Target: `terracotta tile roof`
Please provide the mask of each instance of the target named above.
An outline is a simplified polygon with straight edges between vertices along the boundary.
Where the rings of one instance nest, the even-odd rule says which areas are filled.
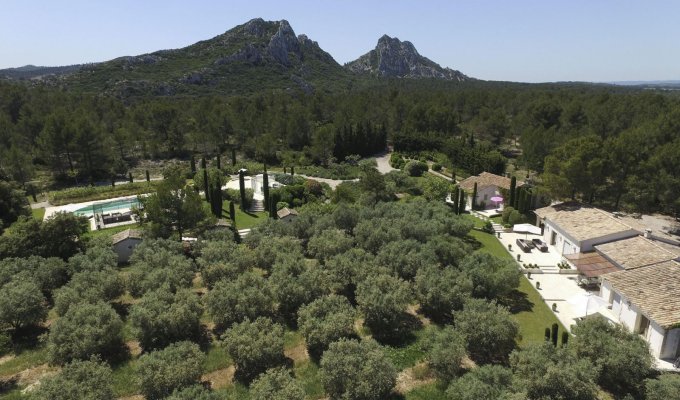
[[[659,264],[634,269],[626,270],[604,275],[602,279],[609,282],[616,292],[620,293],[637,306],[646,317],[654,321],[665,329],[680,325],[680,263],[673,261],[667,261]]]
[[[575,240],[580,241],[584,241],[622,232],[631,231],[631,235],[637,234],[630,226],[620,221],[608,212],[589,206],[578,203],[562,203],[538,209],[534,211],[537,216],[541,218],[552,222],[558,226]]]
[[[596,250],[615,263],[625,269],[629,269],[641,267],[675,259],[679,256],[663,248],[654,242],[641,236],[636,236],[631,238],[594,246]]]
[[[277,211],[277,215],[279,219],[292,215],[297,216],[298,214],[298,212],[296,210],[287,208],[287,207],[282,208],[282,209]]]
[[[123,231],[122,231],[112,235],[112,244],[116,244],[121,242],[129,238],[134,239],[142,239],[142,231],[135,229],[128,229]]]
[[[563,256],[567,259],[575,266],[580,273],[587,277],[597,277],[604,274],[620,271],[620,269],[595,251],[591,252],[570,254]]]
[[[459,187],[467,191],[472,191],[474,187],[474,183],[477,183],[478,189],[479,190],[485,187],[494,186],[508,190],[510,189],[511,179],[506,177],[501,176],[486,172],[483,172],[476,176],[471,176],[460,182]],[[517,187],[524,185],[524,182],[518,180],[516,183]]]

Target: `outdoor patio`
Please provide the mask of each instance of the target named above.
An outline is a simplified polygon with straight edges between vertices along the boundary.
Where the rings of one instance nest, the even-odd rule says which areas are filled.
[[[562,256],[557,253],[553,247],[548,246],[548,252],[542,252],[534,247],[528,252],[522,251],[517,244],[517,239],[528,239],[529,241],[533,238],[540,238],[540,235],[529,234],[525,233],[507,232],[500,232],[500,238],[497,233],[497,237],[507,251],[509,245],[511,245],[511,250],[508,250],[515,260],[517,260],[517,255],[520,254],[520,266],[524,264],[537,264],[541,269],[554,272],[558,272],[557,264],[562,261]]]

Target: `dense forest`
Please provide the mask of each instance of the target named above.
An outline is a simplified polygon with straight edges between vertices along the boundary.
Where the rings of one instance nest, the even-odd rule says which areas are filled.
[[[667,94],[584,85],[535,85],[488,83],[457,84],[423,81],[386,81],[365,89],[335,93],[269,92],[246,96],[118,99],[3,83],[0,87],[0,166],[3,176],[24,185],[29,182],[61,186],[109,180],[112,175],[123,176],[142,160],[188,159],[192,155],[212,156],[235,149],[240,157],[275,164],[326,166],[343,161],[348,155],[368,155],[382,150],[388,142],[401,153],[443,152],[451,166],[472,175],[485,170],[503,174],[508,164],[528,175],[554,198],[575,198],[607,207],[638,211],[660,211],[677,214],[680,206],[680,100]]]

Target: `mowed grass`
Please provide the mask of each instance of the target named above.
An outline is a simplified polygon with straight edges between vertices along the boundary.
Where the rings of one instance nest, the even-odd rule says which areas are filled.
[[[560,328],[560,331],[566,331],[564,327],[544,302],[531,282],[522,274],[519,287],[512,297],[514,304],[519,305],[512,310],[513,316],[520,326],[520,333],[521,337],[519,341],[520,346],[531,343],[542,342],[544,339],[544,332],[545,328],[550,327],[556,322]],[[512,257],[494,235],[476,230],[472,230],[468,235],[481,245],[476,251],[485,252],[500,258],[515,261]],[[484,222],[472,216],[466,216],[475,222],[476,225]]]
[[[102,237],[110,237],[115,234],[124,231],[128,229],[135,229],[139,227],[137,224],[130,224],[128,225],[118,226],[99,230],[95,230],[86,232],[82,237],[92,239]]]
[[[44,219],[45,212],[45,208],[33,208],[31,211],[34,219],[41,221]]]
[[[258,225],[263,223],[267,220],[268,216],[268,212],[258,212],[254,213],[246,212],[240,209],[239,205],[235,203],[235,212],[236,228],[241,229],[252,228]],[[225,200],[222,207],[223,211],[222,212],[224,218],[229,218],[229,207],[230,201]]]

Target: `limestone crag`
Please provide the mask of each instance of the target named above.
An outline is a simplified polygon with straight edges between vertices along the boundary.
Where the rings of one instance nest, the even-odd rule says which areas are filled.
[[[408,41],[401,41],[397,38],[393,38],[384,34],[378,41],[376,48],[370,51],[356,60],[346,64],[346,68],[355,73],[362,74],[369,74],[381,77],[416,78],[434,78],[461,81],[466,81],[471,79],[459,71],[442,67],[438,64],[419,54],[413,44]]]

